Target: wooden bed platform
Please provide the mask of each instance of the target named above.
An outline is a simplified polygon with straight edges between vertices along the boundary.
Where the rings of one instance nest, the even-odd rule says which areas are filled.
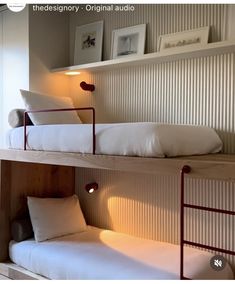
[[[2,275],[5,277],[4,280],[10,280],[8,279],[17,280],[48,280],[48,279],[42,276],[31,272],[15,264],[10,262],[5,262],[7,263],[0,263],[0,275]],[[1,277],[0,279],[1,281]]]
[[[12,263],[9,263],[8,247],[11,239],[11,222],[16,218],[20,218],[28,216],[27,203],[27,196],[48,197],[64,197],[69,196],[75,193],[75,170],[72,166],[52,165],[48,163],[42,164],[35,157],[34,161],[22,162],[24,161],[18,162],[14,151],[1,151],[0,158],[0,241],[0,274],[11,279],[42,279],[44,278],[28,271]],[[9,155],[9,159],[5,154]]]
[[[55,165],[74,167],[95,168],[99,169],[116,170],[132,172],[136,172],[154,174],[161,174],[178,175],[184,165],[188,165],[193,169],[189,176],[200,178],[223,179],[235,181],[235,155],[217,154],[171,158],[154,158],[134,157],[122,156],[100,155],[84,154],[60,152],[32,151],[14,150],[0,150],[0,160],[42,164]]]
[[[187,165],[191,167],[190,177],[213,179],[221,179],[229,181],[235,181],[235,155],[216,154],[197,156],[170,158],[150,158],[119,156],[98,155],[57,152],[10,150],[0,150],[0,256],[0,274],[12,279],[46,279],[9,262],[8,247],[11,238],[10,225],[13,219],[27,214],[27,205],[26,196],[51,197],[62,197],[69,196],[75,193],[75,168],[81,167],[144,173],[153,174],[163,174],[176,175],[180,176],[180,172],[183,166]]]

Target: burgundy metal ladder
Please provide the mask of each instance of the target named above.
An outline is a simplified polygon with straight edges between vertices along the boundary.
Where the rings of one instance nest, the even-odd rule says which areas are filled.
[[[228,250],[216,247],[203,244],[196,242],[192,242],[184,239],[184,219],[185,215],[184,208],[189,208],[198,210],[202,210],[206,211],[231,215],[235,216],[235,211],[232,211],[214,208],[203,206],[199,206],[191,204],[185,203],[184,200],[184,180],[185,174],[189,174],[191,171],[191,167],[187,165],[185,165],[181,170],[181,196],[180,217],[180,278],[181,280],[186,279],[190,279],[185,277],[184,276],[184,247],[185,243],[187,245],[194,246],[215,251],[222,253],[233,255],[235,256],[235,251]]]

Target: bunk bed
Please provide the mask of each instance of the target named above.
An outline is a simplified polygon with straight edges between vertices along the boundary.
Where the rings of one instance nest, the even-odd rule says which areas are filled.
[[[235,180],[235,156],[218,154],[213,155],[173,158],[149,158],[131,157],[109,156],[105,155],[77,154],[54,152],[27,151],[17,150],[0,150],[1,178],[1,228],[4,224],[0,240],[1,248],[1,260],[4,264],[0,264],[0,273],[15,279],[34,279],[40,277],[12,263],[5,263],[8,258],[8,246],[10,239],[10,221],[23,212],[25,212],[26,206],[25,195],[46,196],[70,196],[74,191],[74,171],[76,167],[88,167],[104,169],[123,170],[133,172],[180,174],[181,169],[181,181],[183,186],[184,176],[189,170],[189,165],[191,170],[190,175],[194,177],[203,178],[207,177],[218,179]],[[181,249],[186,243],[183,237],[183,232],[181,229]],[[181,263],[181,279],[185,278],[183,272]],[[56,193],[50,190],[57,187]],[[184,203],[182,200],[181,210],[183,210]],[[183,257],[183,249],[181,252],[181,262]],[[30,170],[30,177],[27,175]],[[184,221],[181,217],[181,224]],[[34,187],[30,186],[33,182]],[[20,177],[21,183],[18,182]],[[182,167],[187,164],[187,167]]]
[[[212,208],[200,208],[191,204],[185,204],[184,199],[184,178],[186,173],[193,177],[204,178],[224,179],[232,181],[235,181],[235,155],[212,154],[199,156],[192,156],[168,158],[134,157],[110,155],[96,155],[95,118],[93,108],[88,108],[93,111],[92,138],[93,149],[92,154],[71,153],[67,152],[47,151],[33,151],[27,149],[27,118],[28,112],[25,112],[23,142],[24,150],[0,150],[0,169],[1,213],[0,222],[4,232],[1,236],[0,241],[1,248],[0,261],[6,261],[9,253],[8,248],[10,240],[10,221],[26,211],[26,202],[25,197],[31,195],[43,197],[68,196],[74,193],[74,185],[75,181],[74,172],[75,168],[79,167],[103,169],[128,171],[133,172],[149,173],[153,174],[158,173],[179,175],[181,172],[181,233],[180,254],[180,267],[179,271],[180,279],[187,279],[196,276],[187,272],[185,277],[184,264],[184,259],[187,259],[188,248],[184,248],[185,243],[186,244],[230,254],[235,255],[234,251],[226,250],[197,243],[191,243],[184,239],[184,207],[190,207],[199,210],[204,210],[234,215],[233,211],[219,210]],[[0,273],[12,278],[17,279],[24,277],[35,279],[37,275],[30,273],[16,265],[4,263],[0,267]],[[177,279],[177,274],[163,274],[162,279],[166,279],[170,277]],[[227,271],[228,275],[223,277],[231,278],[231,271]],[[57,188],[56,192],[50,192],[51,187]],[[130,279],[133,279],[134,274],[130,274]],[[18,181],[19,177],[21,181],[20,187]],[[31,183],[35,184],[32,190]],[[35,111],[38,112],[44,112],[45,110]],[[212,255],[208,254],[207,260]],[[30,178],[27,176],[30,170]],[[48,274],[47,277],[55,277]],[[154,273],[152,279],[157,276]],[[11,254],[15,254],[12,249]],[[204,274],[200,277],[205,278]],[[179,256],[176,252],[176,258]],[[159,269],[158,265],[155,269]],[[143,274],[139,278],[144,277]]]

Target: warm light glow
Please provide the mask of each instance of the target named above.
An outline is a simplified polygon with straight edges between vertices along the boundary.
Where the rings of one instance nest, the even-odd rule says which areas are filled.
[[[113,232],[109,230],[101,230],[99,234],[99,238],[104,246],[111,249],[113,254],[117,255],[118,259],[122,261],[127,265],[132,265],[132,263],[138,267],[139,265],[143,264],[143,269],[146,268],[152,271],[152,269],[156,269],[157,265],[156,265],[154,260],[156,256],[152,253],[162,248],[162,243],[160,243],[142,239],[140,242],[140,238],[134,238],[131,236],[126,235],[125,238],[123,234],[116,233],[114,234],[118,234],[114,237]],[[141,242],[142,245],[141,247],[142,249],[142,253],[141,258],[136,251],[139,246]],[[124,241],[117,242],[118,237]]]
[[[80,75],[80,72],[74,71],[68,71],[70,72],[66,72],[65,75],[69,75],[72,76],[76,75]]]
[[[92,189],[89,189],[89,192],[90,194],[94,192],[94,188],[90,188]]]

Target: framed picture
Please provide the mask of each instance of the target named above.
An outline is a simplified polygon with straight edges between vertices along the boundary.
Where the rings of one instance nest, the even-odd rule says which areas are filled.
[[[127,56],[139,55],[144,54],[145,45],[146,29],[146,24],[140,24],[142,25],[138,25],[120,29],[114,30],[113,29],[112,35],[111,56],[112,59]]]
[[[164,35],[160,36],[159,43],[159,51],[168,50],[178,49],[179,48],[192,46],[198,45],[198,46],[207,44],[208,43],[209,31],[209,26],[205,27],[202,27],[202,28],[185,31],[171,34]]]
[[[102,53],[103,33],[103,21],[98,21],[100,22],[96,22],[89,24],[76,27],[75,38],[74,61],[74,65],[82,64],[101,61],[102,57]]]

